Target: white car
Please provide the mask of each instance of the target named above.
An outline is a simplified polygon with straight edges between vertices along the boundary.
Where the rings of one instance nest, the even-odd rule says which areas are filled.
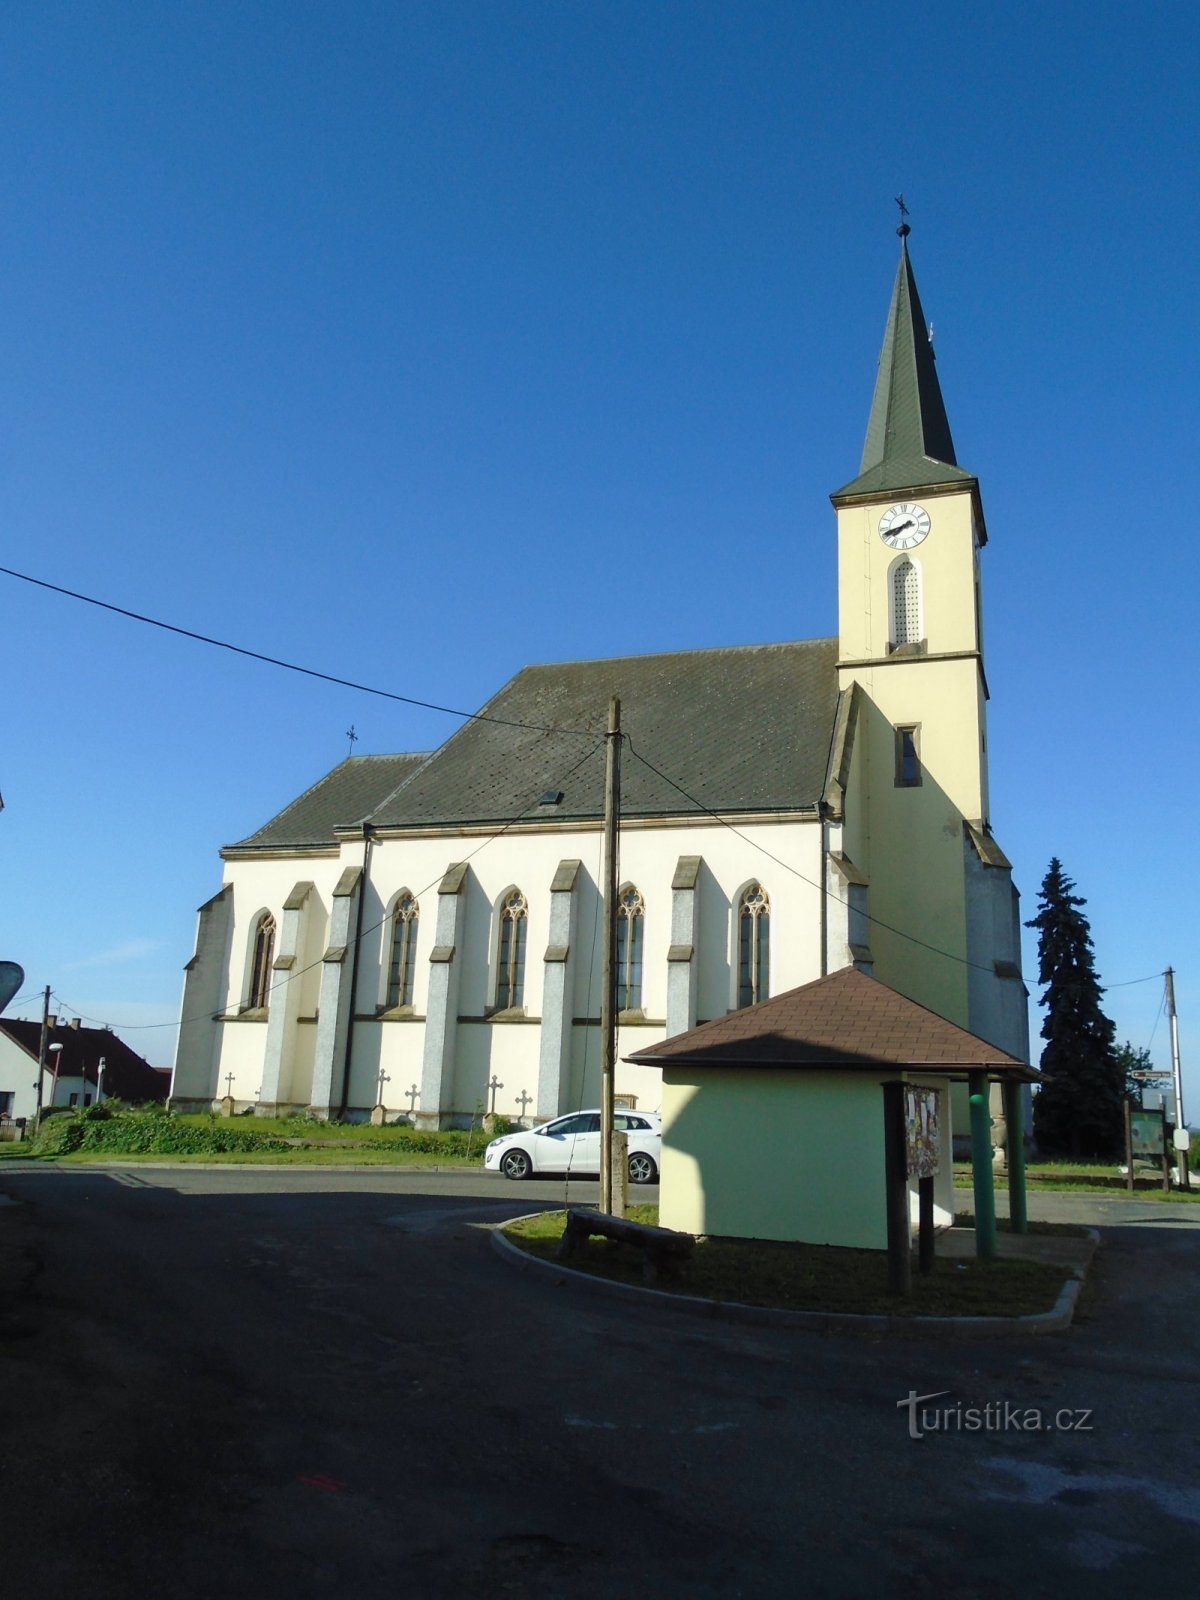
[[[516,1180],[544,1174],[565,1174],[571,1176],[598,1176],[600,1169],[600,1111],[594,1110],[568,1114],[529,1130],[521,1130],[496,1138],[485,1149],[485,1170]],[[619,1109],[614,1115],[614,1127],[627,1134],[629,1180],[637,1185],[657,1182],[661,1158],[661,1118],[656,1114]]]

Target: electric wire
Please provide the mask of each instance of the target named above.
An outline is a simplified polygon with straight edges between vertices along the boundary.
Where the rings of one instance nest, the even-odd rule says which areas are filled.
[[[817,883],[795,866],[776,855],[760,842],[750,837],[725,817],[708,806],[656,766],[636,749],[628,735],[623,735],[629,745],[630,753],[658,777],[705,814],[727,828],[746,843],[766,856],[782,868],[839,906],[844,908],[848,903],[840,899],[825,886]],[[972,969],[994,975],[994,968],[938,947],[901,928],[895,926],[868,912],[863,912],[866,921],[930,952]],[[1162,974],[1153,974],[1148,977],[1105,986],[1111,988],[1151,981]]]
[[[291,662],[158,619],[0,565],[0,573],[49,591],[146,625],[253,660],[328,683],[403,704],[459,718],[465,722],[480,721],[532,731],[595,738],[595,730],[538,724],[479,712],[469,712],[362,683]]]

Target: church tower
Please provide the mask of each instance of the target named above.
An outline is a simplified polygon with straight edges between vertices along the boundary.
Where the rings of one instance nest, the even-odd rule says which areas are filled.
[[[901,222],[901,247],[859,474],[831,496],[838,523],[840,736],[834,759],[842,801],[841,855],[863,887],[869,919],[858,932],[869,948],[855,954],[886,983],[1006,1049],[1025,1055],[1024,989],[1019,972],[1019,928],[1008,863],[992,837],[988,790],[985,669],[979,558],[987,537],[978,481],[959,466],[907,246],[908,224]]]

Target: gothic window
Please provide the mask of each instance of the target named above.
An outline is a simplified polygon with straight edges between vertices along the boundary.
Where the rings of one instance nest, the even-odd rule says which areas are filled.
[[[520,1007],[524,1002],[524,974],[527,928],[527,904],[520,890],[513,890],[506,896],[501,909],[501,916],[496,1006],[498,1010]]]
[[[617,985],[616,1002],[618,1011],[637,1010],[642,1006],[642,986],[644,901],[636,887],[628,884],[619,895],[616,935],[617,949]]]
[[[403,892],[397,902],[391,918],[391,942],[386,999],[386,1008],[391,1009],[413,1005],[414,974],[419,912],[417,901],[411,894]]]
[[[739,909],[739,965],[738,1008],[750,1005],[767,997],[769,993],[769,956],[770,922],[769,900],[761,885],[753,882],[742,894]]]
[[[905,558],[896,565],[892,573],[893,642],[896,647],[918,643],[922,637],[920,607],[920,580],[917,568],[911,560]]]
[[[271,981],[275,933],[275,920],[269,913],[263,913],[256,924],[253,941],[249,991],[247,1005],[249,1009],[265,1009],[268,1004]]]

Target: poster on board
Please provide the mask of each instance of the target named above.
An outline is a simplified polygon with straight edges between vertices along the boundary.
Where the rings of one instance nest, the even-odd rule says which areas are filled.
[[[938,1089],[905,1084],[905,1119],[908,1175],[922,1178],[933,1177],[938,1172],[939,1138]]]

